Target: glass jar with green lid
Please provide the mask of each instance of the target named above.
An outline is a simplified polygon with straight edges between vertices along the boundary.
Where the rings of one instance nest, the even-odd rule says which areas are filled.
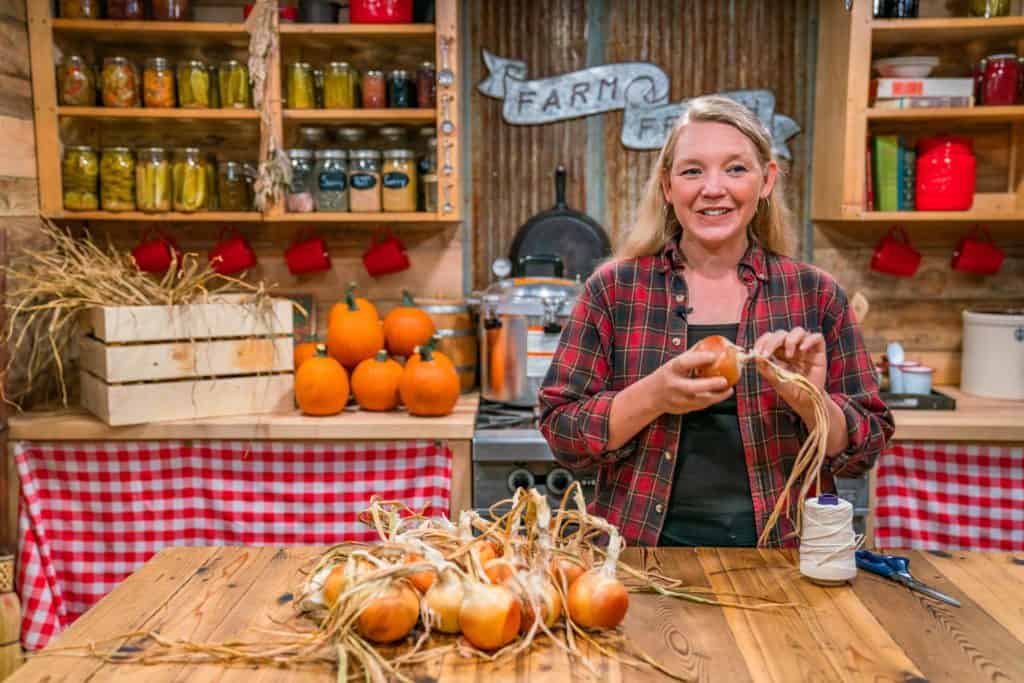
[[[314,199],[316,210],[320,212],[339,212],[348,210],[347,152],[339,149],[325,149],[316,152],[316,163],[314,171]]]
[[[70,146],[65,148],[62,164],[62,175],[63,207],[68,210],[97,210],[99,206],[98,188],[99,170],[99,161],[93,147],[87,146]]]
[[[356,87],[356,72],[347,62],[329,62],[324,69],[324,96],[324,107],[328,109],[350,109],[355,107]]]
[[[383,152],[383,165],[381,173],[382,210],[386,212],[415,212],[417,208],[417,173],[415,159],[415,153],[410,149],[390,149]]]
[[[316,105],[316,91],[312,65],[306,62],[295,62],[287,67],[286,82],[286,108],[293,109],[313,109]]]
[[[378,150],[370,149],[357,149],[349,152],[349,210],[353,212],[381,212],[381,154]]]
[[[135,200],[135,159],[131,149],[123,146],[103,148],[100,167],[101,208],[106,211],[132,211],[136,209]]]
[[[221,161],[219,165],[218,182],[217,180],[219,209],[223,211],[248,211],[252,209],[252,196],[250,183],[245,171],[243,164],[235,161]]]
[[[219,101],[220,108],[251,108],[251,97],[248,67],[241,61],[232,59],[221,62],[218,71]]]
[[[195,212],[205,208],[207,201],[207,183],[203,161],[200,150],[196,148],[185,148],[176,151],[172,169],[173,191],[173,207],[175,211],[186,212]]]
[[[165,212],[171,210],[172,198],[171,166],[169,156],[164,148],[152,147],[137,149],[136,154],[136,165],[135,169],[136,181],[136,203],[139,210],[145,212]]]
[[[207,66],[202,60],[186,60],[178,64],[177,71],[177,81],[179,106],[183,108],[211,108],[211,80]]]

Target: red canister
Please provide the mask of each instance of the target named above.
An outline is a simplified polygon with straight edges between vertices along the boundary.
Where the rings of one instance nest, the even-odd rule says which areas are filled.
[[[919,140],[917,146],[915,207],[919,211],[966,211],[972,207],[976,183],[976,162],[973,152],[971,139],[944,135]]]
[[[988,106],[1008,106],[1016,104],[1020,77],[1020,66],[1016,54],[1008,53],[989,55],[985,60],[984,72],[982,78],[982,104]]]
[[[350,0],[349,8],[350,23],[411,23],[413,19],[413,0]]]

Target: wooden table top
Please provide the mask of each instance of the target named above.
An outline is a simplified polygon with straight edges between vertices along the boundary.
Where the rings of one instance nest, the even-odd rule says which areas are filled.
[[[624,627],[633,640],[668,668],[700,681],[957,681],[1024,681],[1024,554],[942,553],[909,552],[912,572],[924,582],[961,600],[962,609],[934,602],[895,584],[861,571],[852,586],[821,588],[799,577],[794,551],[735,549],[629,549],[625,558],[635,564],[645,562],[695,585],[801,603],[803,608],[759,612],[694,604],[652,595],[633,595]],[[254,640],[261,630],[293,614],[289,595],[299,581],[298,568],[320,552],[319,548],[172,548],[156,556],[56,639],[53,646],[80,644],[136,630],[157,630],[165,636],[199,641]],[[258,682],[271,681],[335,681],[334,674],[202,665],[114,665],[91,659],[46,655],[44,650],[9,679],[10,683],[108,680]],[[595,681],[595,677],[550,646],[537,649],[498,665],[446,656],[412,673],[415,680],[442,683],[469,681]],[[601,682],[671,680],[648,670],[633,670],[607,660],[601,662]]]

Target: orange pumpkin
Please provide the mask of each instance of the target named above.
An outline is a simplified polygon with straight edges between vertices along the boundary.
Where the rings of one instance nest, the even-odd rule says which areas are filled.
[[[427,344],[419,348],[407,361],[399,385],[399,393],[410,414],[418,416],[443,416],[451,413],[459,397],[460,389],[460,381],[456,370],[450,359],[444,354],[434,350],[438,339],[435,335]]]
[[[414,352],[415,347],[426,344],[436,331],[436,326],[428,314],[416,305],[411,295],[407,290],[403,290],[403,304],[390,311],[384,320],[384,332],[387,346],[391,354],[408,357]]]
[[[334,320],[336,315],[350,310],[347,302],[349,297],[353,297],[356,309],[372,315],[374,317],[379,319],[379,315],[375,306],[368,300],[362,297],[358,297],[354,296],[354,291],[357,285],[355,282],[350,282],[346,291],[346,299],[333,305],[329,314],[329,323]]]
[[[302,413],[315,416],[324,416],[337,414],[343,410],[349,398],[349,383],[346,371],[334,358],[328,357],[325,345],[319,343],[316,347],[316,355],[303,363],[295,375],[295,396]]]
[[[384,345],[384,337],[381,324],[375,312],[370,312],[358,307],[351,287],[342,308],[336,313],[332,312],[328,327],[327,344],[330,355],[346,368],[351,370],[364,360],[373,357]]]
[[[361,361],[353,373],[351,379],[352,392],[357,402],[362,409],[373,411],[391,411],[399,404],[398,386],[402,373],[402,366],[388,356],[386,351],[382,349],[374,357]]]
[[[296,370],[307,360],[315,356],[317,344],[316,342],[303,342],[295,345],[293,353],[294,361],[294,369]]]

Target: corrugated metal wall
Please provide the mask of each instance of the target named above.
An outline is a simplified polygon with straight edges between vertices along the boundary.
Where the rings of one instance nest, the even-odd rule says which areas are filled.
[[[817,5],[814,0],[533,0],[527,1],[499,0],[483,3],[467,2],[469,123],[471,130],[472,201],[467,214],[473,242],[472,286],[481,287],[490,281],[490,262],[507,251],[517,228],[535,213],[553,205],[552,172],[559,162],[568,167],[568,202],[571,208],[592,211],[614,240],[627,229],[656,152],[627,151],[619,141],[623,112],[611,112],[593,117],[536,126],[512,126],[501,119],[501,101],[482,96],[474,87],[487,75],[480,49],[527,63],[529,79],[547,77],[601,63],[642,60],[657,65],[670,76],[672,101],[707,93],[744,88],[767,88],[776,92],[778,112],[793,118],[804,131],[788,142],[795,158],[789,170],[790,199],[803,237],[805,188],[810,154]]]

